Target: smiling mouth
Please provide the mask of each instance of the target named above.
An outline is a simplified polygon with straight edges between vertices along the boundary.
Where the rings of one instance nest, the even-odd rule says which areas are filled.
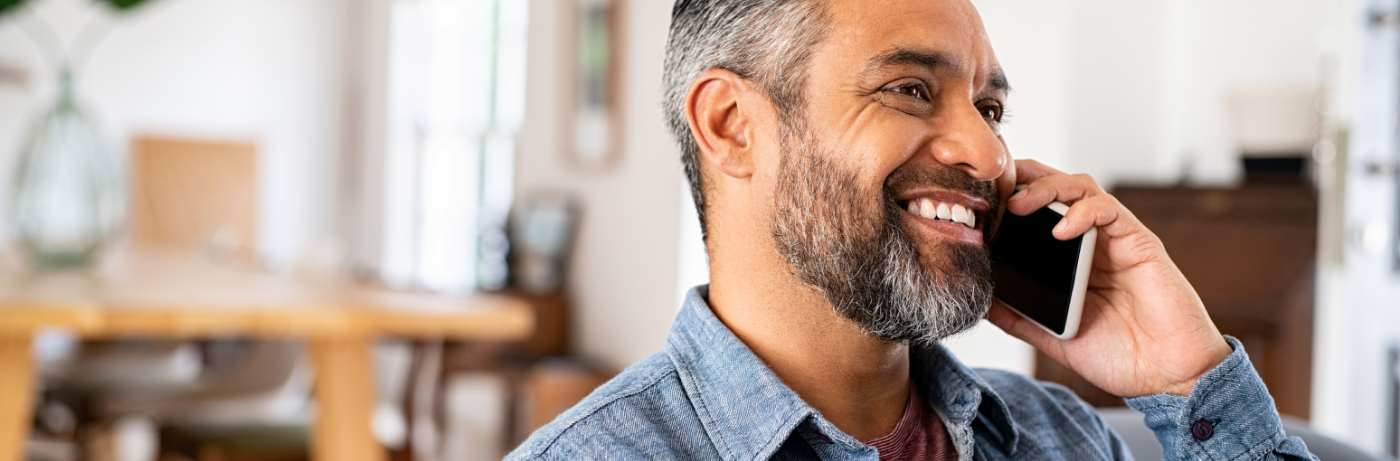
[[[978,216],[979,212],[960,204],[937,201],[929,198],[917,198],[898,203],[901,207],[913,215],[932,220],[960,224],[970,229],[977,229]]]

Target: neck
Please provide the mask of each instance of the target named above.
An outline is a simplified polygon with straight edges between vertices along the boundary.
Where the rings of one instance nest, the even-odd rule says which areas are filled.
[[[746,245],[718,244],[712,235],[709,304],[717,317],[793,390],[839,429],[864,442],[892,432],[903,414],[909,394],[910,379],[908,347],[902,343],[883,341],[864,334],[855,323],[836,313],[825,297],[787,272],[786,263],[769,245]]]

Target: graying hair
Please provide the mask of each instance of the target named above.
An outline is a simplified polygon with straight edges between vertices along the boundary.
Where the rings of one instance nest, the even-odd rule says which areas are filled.
[[[663,107],[669,128],[679,144],[682,162],[701,223],[702,234],[707,242],[708,233],[705,195],[708,189],[700,173],[699,148],[691,132],[684,110],[686,96],[695,78],[708,69],[725,69],[755,83],[777,108],[780,120],[786,123],[794,116],[800,116],[809,60],[813,50],[826,36],[827,24],[824,6],[820,0],[677,0],[673,9],[663,75],[664,93]]]

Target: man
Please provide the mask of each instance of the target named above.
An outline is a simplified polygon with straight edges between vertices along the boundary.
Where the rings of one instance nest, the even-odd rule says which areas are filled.
[[[517,459],[1124,459],[1132,456],[1093,410],[1064,388],[1004,372],[965,369],[937,341],[971,327],[984,317],[1142,411],[1171,459],[1311,459],[1301,440],[1285,437],[1271,400],[1237,341],[1222,337],[1156,237],[1089,177],[1066,175],[1030,160],[1013,162],[999,134],[1008,88],[974,7],[965,0],[679,0],[674,8],[665,72],[666,109],[700,213],[710,259],[711,285],[691,291],[663,351],[633,366],[531,437],[510,456]],[[992,301],[987,242],[1004,212],[1025,215],[1056,200],[1072,205],[1054,235],[1068,240],[1098,225],[1099,236],[1081,330],[1074,340],[1058,340]],[[949,220],[907,212],[910,202],[926,200],[958,209]]]

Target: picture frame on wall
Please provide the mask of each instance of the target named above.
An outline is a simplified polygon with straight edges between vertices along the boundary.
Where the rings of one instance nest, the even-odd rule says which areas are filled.
[[[575,4],[574,14],[575,30],[572,51],[575,71],[573,81],[574,104],[569,116],[572,127],[572,141],[566,150],[569,163],[575,170],[597,172],[612,170],[622,159],[622,128],[620,68],[621,33],[621,0],[573,0]]]

